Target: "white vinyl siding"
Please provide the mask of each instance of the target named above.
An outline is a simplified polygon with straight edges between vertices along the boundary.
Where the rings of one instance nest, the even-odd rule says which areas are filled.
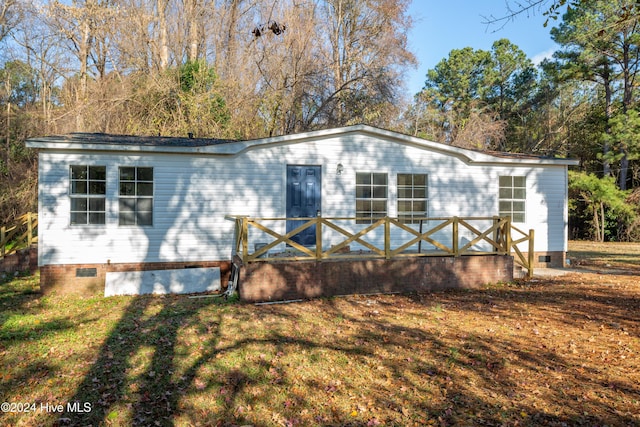
[[[356,217],[356,172],[380,173],[387,175],[386,215],[398,217],[399,192],[397,185],[397,174],[428,174],[429,185],[428,212],[430,217],[492,216],[499,214],[499,200],[496,188],[500,176],[526,176],[527,215],[525,224],[518,226],[524,230],[535,229],[536,251],[566,251],[566,165],[521,165],[502,162],[473,164],[453,155],[366,134],[345,134],[293,143],[281,143],[252,147],[234,155],[183,154],[124,152],[85,152],[41,149],[39,167],[39,249],[41,265],[86,263],[181,262],[231,259],[234,222],[226,219],[225,215],[245,215],[253,217],[284,217],[286,210],[286,164],[322,165],[322,216],[327,217]],[[97,227],[70,227],[69,165],[106,166],[105,226]],[[132,166],[153,168],[153,227],[119,226],[119,167]],[[338,242],[337,233],[323,228],[324,248]],[[379,227],[366,238],[383,239],[383,227]],[[349,230],[358,231],[368,226],[351,223]],[[283,233],[284,222],[273,227]],[[337,173],[337,164],[344,165],[342,173]],[[351,250],[360,249],[354,241]]]

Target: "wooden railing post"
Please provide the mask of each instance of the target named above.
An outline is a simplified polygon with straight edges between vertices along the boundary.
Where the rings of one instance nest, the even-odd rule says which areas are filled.
[[[247,217],[243,217],[242,220],[242,252],[243,263],[246,264],[248,263],[248,222],[249,218]]]
[[[535,232],[533,228],[529,230],[528,253],[528,277],[530,280],[533,276],[534,262],[534,236]]]
[[[455,257],[459,256],[459,218],[456,216],[453,217],[452,230],[452,243],[453,253]]]
[[[390,221],[391,221],[389,216],[385,217],[384,232],[384,237],[385,245],[384,249],[385,253],[385,257],[387,260],[391,259],[391,248],[390,225],[391,225]]]
[[[242,233],[241,228],[242,226],[240,218],[236,217],[235,219],[234,217],[234,235],[232,253],[232,257],[237,256],[240,251],[241,241],[242,237]]]
[[[315,218],[316,226],[316,260],[318,261],[322,259],[323,248],[322,245],[322,226],[323,222],[322,218],[319,216]]]
[[[0,227],[0,258],[3,258],[5,255],[5,247],[6,241],[5,243],[6,233],[6,228],[7,227],[4,226]]]
[[[511,254],[512,244],[512,238],[511,231],[512,233],[511,224],[511,217],[507,215],[506,219],[505,228],[505,236],[504,234],[505,244],[506,254],[509,255]]]
[[[31,247],[33,240],[33,226],[32,219],[33,215],[30,211],[26,216],[27,220],[27,239],[28,247]]]
[[[500,227],[497,226],[500,220],[500,216],[493,216],[493,228],[494,226],[493,240],[500,245],[501,243],[500,239],[501,239]],[[493,252],[500,252],[500,247],[495,246],[493,250]]]

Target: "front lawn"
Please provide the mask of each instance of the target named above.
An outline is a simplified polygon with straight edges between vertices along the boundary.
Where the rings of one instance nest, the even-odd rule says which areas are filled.
[[[606,242],[606,243],[587,241],[571,241],[569,244],[569,251],[568,256],[572,265],[577,266],[582,266],[587,268],[596,267],[594,268],[603,267],[608,269],[615,268],[634,270],[640,275],[640,243],[618,242]]]
[[[11,405],[0,413],[0,425],[156,425],[160,426],[239,425],[270,426],[346,425],[351,426],[400,425],[555,425],[639,425],[640,417],[640,276],[629,274],[597,274],[589,273],[511,284],[492,285],[480,290],[407,295],[361,296],[317,300],[294,304],[257,306],[184,296],[89,298],[39,295],[36,277],[19,278],[0,285],[0,397]]]

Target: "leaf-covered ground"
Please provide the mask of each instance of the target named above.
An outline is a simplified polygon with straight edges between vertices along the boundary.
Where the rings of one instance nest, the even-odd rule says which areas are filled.
[[[294,304],[257,306],[184,296],[92,298],[44,297],[37,293],[37,277],[19,278],[0,285],[0,398],[19,410],[18,404],[28,404],[28,412],[0,412],[0,425],[93,425],[224,426],[239,425],[272,426],[478,425],[623,426],[640,424],[640,271],[631,263],[623,274],[591,273],[488,286],[481,290],[409,295],[361,296],[317,300]]]
[[[633,273],[640,274],[640,244],[636,243],[618,242],[612,242],[602,243],[586,241],[572,241],[570,244],[570,250],[569,255],[572,265],[588,269],[601,268],[605,268],[609,273],[613,269],[629,270],[629,273]]]

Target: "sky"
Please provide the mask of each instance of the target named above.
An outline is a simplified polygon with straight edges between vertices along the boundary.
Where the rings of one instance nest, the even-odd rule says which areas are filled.
[[[410,71],[406,82],[407,94],[411,97],[422,89],[427,71],[434,68],[439,61],[449,56],[449,52],[454,49],[461,49],[468,46],[477,49],[490,50],[493,42],[502,38],[506,38],[519,47],[536,64],[552,54],[558,47],[550,37],[550,29],[554,21],[550,21],[548,28],[543,26],[546,19],[542,14],[543,10],[534,10],[528,14],[521,14],[505,24],[487,26],[484,22],[491,16],[502,17],[508,14],[507,0],[413,0],[408,12],[415,22],[409,34],[409,48],[416,56],[419,63],[417,68]],[[515,5],[517,0],[508,0],[509,4]]]

